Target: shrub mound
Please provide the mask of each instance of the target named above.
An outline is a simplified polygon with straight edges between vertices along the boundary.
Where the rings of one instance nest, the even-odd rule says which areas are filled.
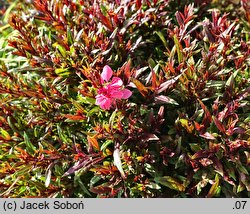
[[[3,46],[5,51],[1,52],[0,79],[0,193],[2,197],[249,197],[250,185],[249,179],[250,161],[250,68],[249,23],[248,16],[239,4],[233,6],[240,12],[236,14],[230,11],[232,3],[222,1],[228,7],[215,5],[210,1],[135,0],[125,1],[93,0],[33,0],[33,4],[23,1],[9,19],[9,23],[14,30],[9,39],[9,46]],[[10,50],[17,57],[9,56]],[[11,58],[10,62],[2,60]]]

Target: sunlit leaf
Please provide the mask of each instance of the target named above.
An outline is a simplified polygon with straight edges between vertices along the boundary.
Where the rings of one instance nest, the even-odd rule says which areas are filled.
[[[95,149],[100,150],[99,144],[96,138],[96,136],[89,136],[88,134],[87,139],[88,141]]]
[[[194,131],[194,126],[191,121],[190,121],[186,119],[179,119],[179,121],[182,127],[183,127],[188,131],[186,132],[192,133],[193,129]]]
[[[126,176],[123,170],[120,156],[120,151],[119,149],[115,149],[113,153],[114,163],[114,164],[118,169],[121,174],[121,175],[124,179]]]
[[[30,139],[26,132],[24,132],[24,143],[25,143],[27,147],[27,151],[31,154],[34,154],[36,150],[36,147],[34,146],[30,140]]]
[[[132,81],[136,86],[139,91],[144,97],[147,96],[148,92],[148,90],[140,81],[136,79],[132,79]]]
[[[0,128],[0,137],[1,137],[6,140],[10,140],[11,138],[11,137],[7,131],[2,128]]]
[[[178,181],[174,178],[170,176],[166,176],[162,177],[157,177],[154,179],[156,183],[158,183],[171,189],[182,192],[185,191],[185,186]]]

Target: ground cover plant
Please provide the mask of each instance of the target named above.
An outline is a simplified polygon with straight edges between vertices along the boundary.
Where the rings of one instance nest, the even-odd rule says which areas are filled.
[[[5,6],[1,6],[0,41],[0,197],[249,197],[250,185],[249,167],[250,159],[250,62],[249,58],[250,50],[249,34],[250,26],[249,3],[245,1],[216,1],[131,0],[39,0],[27,1],[7,1]]]

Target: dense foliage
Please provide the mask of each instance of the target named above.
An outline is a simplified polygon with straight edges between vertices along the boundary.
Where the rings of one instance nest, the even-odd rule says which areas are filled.
[[[242,7],[239,1],[215,1],[127,0],[40,0],[26,1],[10,2],[0,25],[0,173],[0,196],[5,197],[198,197],[249,197],[250,185],[250,67],[250,51],[249,32],[250,20],[245,3]]]

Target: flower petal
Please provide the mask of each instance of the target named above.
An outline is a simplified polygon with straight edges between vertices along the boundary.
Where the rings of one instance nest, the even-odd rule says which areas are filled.
[[[96,105],[99,105],[102,109],[109,110],[111,106],[112,102],[112,99],[101,94],[100,94],[96,96]]]
[[[112,91],[111,89],[109,93],[112,98],[117,99],[122,99],[124,94],[122,90],[117,90],[113,89]]]
[[[107,65],[105,65],[101,74],[101,80],[104,81],[108,82],[112,76],[113,74],[113,72],[111,68]]]
[[[112,104],[112,99],[108,98],[104,104],[99,106],[102,107],[100,108],[107,110],[109,110]]]
[[[104,101],[105,103],[106,97],[104,95],[100,94],[95,97],[96,99],[96,105],[101,105]]]
[[[114,88],[114,87],[119,88],[123,85],[123,81],[118,77],[113,77],[111,83],[107,86]]]
[[[123,94],[122,99],[128,99],[132,94],[133,93],[129,90],[127,89],[123,89],[125,90],[122,90]]]

